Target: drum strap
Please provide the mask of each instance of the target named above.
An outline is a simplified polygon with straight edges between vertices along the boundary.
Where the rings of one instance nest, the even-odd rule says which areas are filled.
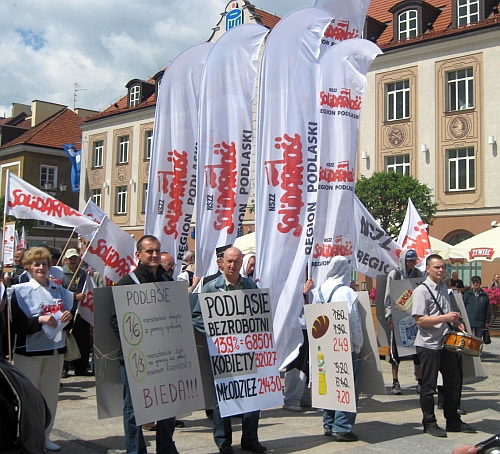
[[[445,313],[430,288],[424,283],[422,283],[427,289],[432,297],[441,315],[445,315]],[[457,330],[458,329],[451,324],[452,323],[447,322],[447,323],[449,327],[452,332],[456,332]]]

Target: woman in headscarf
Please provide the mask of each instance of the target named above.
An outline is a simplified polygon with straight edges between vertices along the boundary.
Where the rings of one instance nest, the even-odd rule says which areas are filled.
[[[358,301],[357,294],[350,286],[350,267],[346,258],[342,256],[337,256],[332,258],[328,266],[327,279],[319,288],[311,290],[314,296],[313,304],[335,302],[343,302],[347,301],[348,305],[352,361],[355,389],[356,404],[359,396],[359,383],[360,361],[358,355],[360,353],[363,343],[362,324],[358,309]],[[323,415],[324,435],[331,436],[338,441],[352,442],[358,441],[358,437],[352,432],[352,428],[355,422],[356,416],[356,412],[345,412],[325,409]]]
[[[14,285],[11,297],[12,319],[13,330],[16,335],[14,350],[14,362],[16,367],[23,372],[40,391],[45,399],[52,416],[51,422],[46,430],[45,450],[57,451],[61,448],[49,439],[54,422],[57,406],[60,380],[66,348],[66,334],[64,330],[57,332],[56,328],[61,324],[70,322],[72,318],[73,294],[67,290],[48,279],[48,273],[52,260],[50,252],[45,247],[34,247],[26,252],[24,259],[24,267],[32,276],[29,282]],[[70,329],[70,323],[63,328]]]
[[[243,263],[240,272],[241,276],[244,277],[253,279],[254,272],[256,259],[254,254],[246,254],[243,258]]]

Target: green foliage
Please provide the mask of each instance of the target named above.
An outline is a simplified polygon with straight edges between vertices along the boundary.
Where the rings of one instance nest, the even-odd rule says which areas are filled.
[[[27,235],[30,231],[36,224],[36,220],[26,219],[17,219],[12,216],[7,216],[6,221],[9,222],[16,222],[16,227],[15,225],[16,230],[20,231],[22,227],[24,227]],[[0,199],[0,212],[1,216],[0,220],[0,224],[3,229],[3,216],[4,210],[5,198],[3,195]]]
[[[408,198],[412,200],[424,223],[431,225],[433,216],[436,212],[437,204],[433,202],[433,196],[429,187],[411,176],[393,172],[377,172],[368,178],[362,176],[355,186],[355,193],[363,204],[384,229],[392,238],[397,239],[402,224],[407,210]]]

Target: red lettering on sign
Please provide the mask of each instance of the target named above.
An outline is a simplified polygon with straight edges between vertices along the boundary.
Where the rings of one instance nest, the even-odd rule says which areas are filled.
[[[329,168],[320,167],[320,181],[325,181],[329,183],[346,182],[354,183],[354,168],[350,168],[350,164],[349,161],[342,161],[337,164],[337,168],[336,170]]]
[[[339,20],[338,25],[334,27],[331,23],[325,32],[325,38],[332,38],[338,41],[342,41],[353,38],[357,38],[359,35],[359,31],[356,29],[349,31],[350,22],[345,20]]]
[[[59,217],[60,218],[64,216],[69,216],[82,217],[81,213],[54,198],[50,198],[46,199],[40,196],[23,193],[21,189],[15,189],[13,192],[13,200],[9,200],[8,204],[9,208],[14,208],[18,206],[23,206],[39,212],[45,213],[49,216]]]
[[[278,214],[282,216],[281,221],[277,227],[279,232],[284,233],[290,233],[293,229],[293,236],[300,237],[302,230],[302,226],[300,223],[300,217],[301,209],[304,205],[302,196],[303,192],[302,188],[304,172],[301,135],[296,134],[292,137],[286,134],[282,137],[276,137],[275,149],[283,149],[283,159],[271,161],[265,161],[265,166],[268,185],[279,186],[285,191],[280,199],[281,204]],[[279,179],[278,165],[282,165],[281,178],[281,185]]]
[[[166,235],[172,235],[176,240],[179,234],[177,224],[182,215],[183,198],[185,194],[187,185],[188,163],[187,154],[186,150],[180,153],[176,150],[167,153],[167,161],[173,163],[173,171],[158,171],[158,180],[159,192],[166,194],[172,199],[166,206],[167,210],[165,215],[166,223],[164,226],[164,231]],[[172,177],[169,185],[169,176],[173,176]]]
[[[105,239],[99,239],[96,247],[90,246],[88,249],[89,253],[96,255],[105,263],[105,265],[111,268],[121,277],[129,274],[133,266],[135,266],[135,261],[133,257],[129,255],[126,257],[120,257],[119,253],[112,245],[108,246]]]
[[[348,88],[342,88],[339,94],[336,94],[336,90],[333,92],[329,92],[321,91],[320,96],[320,106],[326,105],[332,108],[343,108],[352,110],[356,111],[360,111],[362,106],[362,97],[358,94],[353,100],[351,97],[351,90]]]
[[[215,229],[219,231],[227,227],[227,233],[231,234],[234,230],[234,224],[233,219],[234,215],[237,180],[236,146],[234,142],[228,144],[224,141],[220,144],[214,144],[214,154],[221,156],[221,163],[212,165],[205,166],[205,177],[208,185],[213,189],[217,188],[219,194],[216,199],[216,207],[215,211],[217,217],[213,225]],[[218,175],[215,169],[219,170]]]

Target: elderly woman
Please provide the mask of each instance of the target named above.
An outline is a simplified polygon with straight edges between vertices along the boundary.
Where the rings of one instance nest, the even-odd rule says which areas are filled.
[[[243,258],[243,263],[240,272],[241,276],[253,279],[255,267],[256,259],[254,254],[246,254]]]
[[[70,322],[72,318],[71,310],[73,303],[73,294],[48,279],[48,272],[52,260],[50,252],[45,247],[34,247],[26,252],[24,259],[24,268],[33,276],[29,282],[15,285],[11,294],[12,324],[16,337],[14,349],[14,363],[17,368],[22,371],[41,392],[45,399],[52,415],[52,420],[46,431],[45,449],[55,452],[61,448],[50,440],[50,434],[53,426],[58,400],[59,385],[66,348],[66,334],[64,330],[53,336],[47,328],[56,329],[60,323]],[[66,325],[65,329],[69,329],[70,325]]]

